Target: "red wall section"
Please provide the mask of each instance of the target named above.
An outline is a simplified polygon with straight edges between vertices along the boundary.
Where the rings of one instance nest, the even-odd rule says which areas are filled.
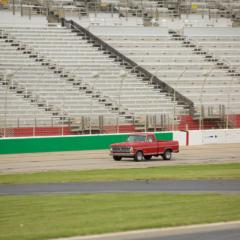
[[[11,128],[6,129],[6,136],[9,137],[17,137],[36,136],[53,136],[62,135],[62,131],[63,131],[63,135],[68,135],[72,134],[70,130],[70,127],[36,127],[35,129],[31,127],[21,127],[19,128]]]

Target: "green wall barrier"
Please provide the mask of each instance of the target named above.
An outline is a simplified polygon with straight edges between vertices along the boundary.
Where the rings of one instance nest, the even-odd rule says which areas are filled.
[[[163,132],[159,133],[156,132],[155,135],[158,141],[159,140],[173,140],[173,133],[171,132],[161,133]]]
[[[70,151],[93,150],[108,149],[110,144],[118,142],[121,142],[125,141],[128,134],[109,134],[105,135],[93,135],[81,136],[47,137],[23,138],[0,139],[0,154],[8,154],[25,153],[48,152]],[[164,133],[155,133],[158,140],[173,140],[173,133],[169,132]]]

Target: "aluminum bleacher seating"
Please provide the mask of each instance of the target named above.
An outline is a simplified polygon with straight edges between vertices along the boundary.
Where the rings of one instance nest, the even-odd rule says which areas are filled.
[[[68,117],[73,117],[93,115],[107,115],[111,114],[108,109],[97,101],[86,94],[82,93],[69,82],[62,79],[59,75],[55,74],[52,70],[31,58],[26,54],[22,54],[24,53],[11,46],[11,43],[5,42],[5,39],[0,39],[0,71],[2,74],[2,81],[4,81],[4,75],[6,70],[12,70],[14,74],[11,79],[11,81],[25,88],[25,90],[32,93],[33,95],[38,96],[48,104],[53,106],[58,109],[60,113],[62,112],[66,113]],[[41,119],[45,113],[46,123],[47,121],[49,126],[51,123],[51,114],[43,112],[44,110],[39,111],[39,109],[35,106],[28,107],[20,101],[16,101],[16,104],[12,103],[19,112],[13,111],[14,115],[7,115],[13,119],[8,121],[9,125],[11,121],[17,124],[17,119],[20,119],[21,127],[30,117],[34,122],[34,118]],[[1,98],[1,106],[4,106],[3,98]],[[29,110],[29,116],[27,116],[27,111]],[[25,114],[20,115],[21,111]]]
[[[54,117],[50,115],[52,114],[45,112],[44,109],[38,108],[33,104],[29,103],[29,101],[14,93],[9,89],[7,91],[6,87],[0,84],[0,113],[1,111],[0,124],[2,126],[12,127],[21,126],[34,126],[36,123],[36,118],[37,120],[37,124],[42,126],[47,125],[51,125],[52,121],[57,122],[57,119],[54,120]]]
[[[216,57],[221,59],[226,62],[235,67],[240,67],[240,60],[238,56],[239,56],[240,52],[240,36],[222,35],[224,36],[191,36],[191,40],[193,40],[198,46],[203,48],[204,49],[209,53],[213,54]]]
[[[127,71],[123,66],[121,66],[102,52],[98,50],[85,40],[77,36],[68,29],[55,27],[47,28],[27,28],[21,27],[17,28],[11,27],[5,27],[4,31],[15,38],[15,40],[28,46],[45,59],[47,59],[54,63],[60,68],[84,82],[89,84],[94,89],[109,97],[115,102],[118,102],[120,97],[121,107],[132,113],[172,114],[174,105],[171,99],[164,94],[154,89],[154,87],[143,81],[129,70],[126,77],[121,77],[120,72],[124,70]],[[25,85],[33,91],[34,90],[55,104],[57,104],[57,100],[62,101],[63,94],[65,100],[64,107],[70,115],[75,115],[74,109],[79,109],[77,113],[89,114],[89,110],[86,96],[77,95],[78,90],[74,86],[70,86],[69,83],[64,83],[58,78],[54,79],[48,69],[44,69],[48,77],[42,79],[43,73],[41,74],[41,78],[34,83],[33,80],[19,79]],[[97,105],[94,109],[95,114],[103,115],[107,113],[101,106]],[[180,114],[185,111],[181,105],[176,107]],[[49,76],[53,82],[49,82],[46,88],[43,83],[48,82]],[[93,71],[97,72],[97,77],[92,76]],[[72,103],[67,105],[70,98]],[[61,100],[56,96],[61,95]],[[88,112],[84,112],[84,109],[88,110]],[[79,104],[84,103],[84,106]]]
[[[170,35],[162,36],[132,35],[117,34],[113,35],[108,35],[103,33],[98,35],[105,41],[125,55],[147,69],[153,74],[157,76],[162,80],[193,101],[197,109],[203,105],[207,108],[214,105],[217,110],[220,105],[224,105],[226,109],[229,113],[239,113],[240,99],[240,84],[239,79],[233,77],[224,69],[218,68],[215,62],[206,60],[205,55],[197,54],[199,55],[194,54],[193,49],[183,45],[182,41],[177,41]],[[238,51],[240,46],[238,40],[240,36],[235,36],[235,40],[222,42],[222,40],[206,42],[202,36],[198,39],[194,38],[194,42],[199,41],[199,45],[203,47],[205,43],[210,47],[214,47],[213,51],[218,50],[222,50],[228,46],[228,49]],[[233,66],[238,66],[240,58],[236,55],[225,55],[225,57]]]

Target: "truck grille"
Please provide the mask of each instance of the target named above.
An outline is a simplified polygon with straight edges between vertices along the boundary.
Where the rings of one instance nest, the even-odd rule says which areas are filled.
[[[127,153],[131,152],[130,151],[130,147],[116,147],[118,146],[112,148],[112,152]]]

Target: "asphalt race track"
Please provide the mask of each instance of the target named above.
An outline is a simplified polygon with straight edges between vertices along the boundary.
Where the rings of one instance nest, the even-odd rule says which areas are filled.
[[[95,193],[105,193],[128,192],[161,192],[184,193],[200,193],[204,192],[227,193],[240,193],[240,181],[236,180],[183,180],[179,181],[167,180],[162,181],[133,181],[117,182],[77,183],[70,183],[48,184],[30,184],[10,185],[6,184],[0,185],[0,195],[16,195],[39,194],[72,194]]]
[[[77,170],[102,169],[119,168],[142,168],[160,166],[168,166],[175,165],[223,163],[237,162],[240,163],[240,144],[217,144],[213,145],[207,145],[183,147],[180,148],[180,153],[174,154],[172,161],[165,161],[160,157],[145,161],[137,162],[137,163],[130,159],[125,159],[121,161],[113,161],[108,150],[90,151],[57,152],[51,153],[18,154],[6,155],[0,155],[0,174],[9,173],[38,172],[44,171]]]

